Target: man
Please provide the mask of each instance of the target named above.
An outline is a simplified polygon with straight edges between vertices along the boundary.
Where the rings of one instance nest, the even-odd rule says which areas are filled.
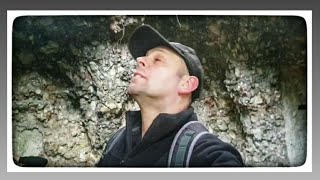
[[[142,25],[135,30],[130,39],[129,44],[129,49],[133,57],[136,58],[138,65],[133,77],[128,88],[128,92],[137,102],[141,111],[135,111],[127,112],[126,127],[117,133],[116,138],[112,139],[112,143],[112,148],[107,150],[99,162],[97,166],[119,167],[117,166],[132,167],[164,167],[168,166],[168,160],[173,159],[171,145],[177,141],[176,135],[182,127],[191,122],[198,121],[191,104],[195,99],[199,97],[202,89],[203,79],[203,70],[200,62],[194,50],[179,43],[171,42],[167,40],[158,32],[150,26],[146,25]],[[223,142],[213,135],[209,133],[203,133],[193,145],[193,150],[189,154],[190,158],[187,163],[181,162],[180,166],[201,167],[227,167],[244,166],[240,153],[235,148],[228,144]],[[186,143],[187,147],[192,143]],[[180,155],[173,155],[177,157]]]

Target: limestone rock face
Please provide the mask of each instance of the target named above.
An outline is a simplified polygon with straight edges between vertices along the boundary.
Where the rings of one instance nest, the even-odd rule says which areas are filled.
[[[17,18],[14,23],[13,32],[12,95],[13,149],[14,156],[41,156],[48,159],[48,166],[70,167],[83,166],[94,166],[101,156],[103,149],[111,134],[124,125],[126,111],[139,109],[138,105],[127,94],[127,88],[137,63],[132,57],[127,48],[128,39],[133,29],[142,23],[152,25],[171,41],[175,41],[193,47],[196,51],[204,67],[205,75],[205,84],[203,96],[193,104],[199,119],[216,135],[226,142],[231,143],[240,151],[247,166],[298,166],[303,164],[306,158],[307,131],[306,86],[307,77],[306,32],[305,20],[298,17],[216,16],[53,16],[28,16]]]

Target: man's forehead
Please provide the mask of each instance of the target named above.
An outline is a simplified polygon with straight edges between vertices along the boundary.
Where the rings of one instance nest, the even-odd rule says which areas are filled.
[[[155,52],[161,52],[167,54],[165,53],[173,54],[178,56],[178,54],[176,52],[169,48],[165,46],[159,46],[154,48],[153,48],[148,51],[147,50],[146,56],[147,56],[152,53]]]

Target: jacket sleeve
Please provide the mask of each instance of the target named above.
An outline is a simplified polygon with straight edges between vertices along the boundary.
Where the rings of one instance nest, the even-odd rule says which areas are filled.
[[[206,134],[201,137],[197,142],[193,150],[190,161],[190,166],[197,167],[243,167],[244,165],[241,155],[238,150],[229,144],[222,141],[218,138],[215,136],[211,134]]]

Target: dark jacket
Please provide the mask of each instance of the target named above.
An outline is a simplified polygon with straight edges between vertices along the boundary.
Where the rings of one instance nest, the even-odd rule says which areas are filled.
[[[131,111],[126,113],[126,128],[124,133],[118,140],[109,153],[108,153],[101,158],[97,166],[108,167],[117,167],[121,166],[128,167],[167,167],[169,151],[172,142],[176,134],[183,125],[190,121],[197,121],[197,117],[191,106],[189,109],[173,115],[162,113],[157,116],[141,140],[141,115],[140,111]],[[229,167],[244,166],[240,153],[232,146],[222,141],[212,134],[205,134],[197,142],[193,150],[190,161],[190,167]]]

